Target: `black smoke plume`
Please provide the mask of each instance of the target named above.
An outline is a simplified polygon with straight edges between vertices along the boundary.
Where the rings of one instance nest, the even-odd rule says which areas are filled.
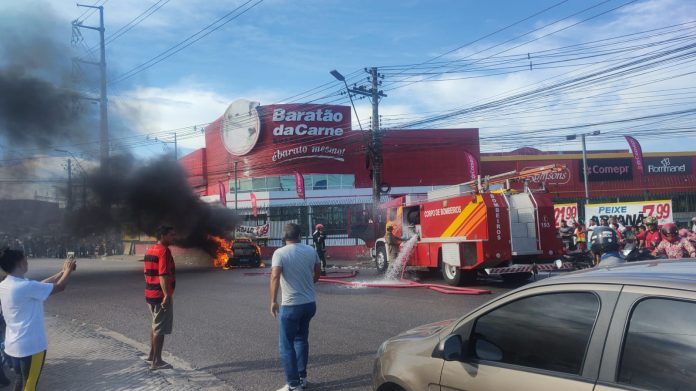
[[[88,186],[95,197],[93,206],[76,211],[70,219],[70,226],[81,236],[96,232],[105,233],[116,231],[122,232],[154,234],[157,227],[162,224],[168,224],[174,226],[178,236],[177,245],[184,247],[197,247],[213,255],[218,246],[208,235],[226,237],[233,229],[238,220],[232,210],[204,203],[192,190],[187,181],[185,173],[179,164],[170,158],[163,158],[141,165],[136,164],[131,156],[119,156],[111,159],[108,169],[99,169],[88,176]]]
[[[83,98],[85,93],[76,92],[79,87],[72,66],[73,52],[68,44],[70,37],[70,26],[53,15],[49,8],[43,7],[40,13],[28,5],[0,9],[0,141],[11,147],[37,147],[45,149],[56,144],[83,143],[87,140],[94,140],[96,135],[94,123],[95,112]]]

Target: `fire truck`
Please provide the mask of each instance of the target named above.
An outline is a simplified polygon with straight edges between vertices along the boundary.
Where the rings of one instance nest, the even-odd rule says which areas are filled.
[[[415,248],[406,262],[407,268],[440,270],[444,279],[448,284],[457,286],[473,282],[479,273],[498,275],[507,280],[527,279],[537,271],[557,269],[553,261],[563,254],[563,244],[557,236],[552,199],[544,188],[534,189],[529,188],[529,180],[534,177],[564,170],[563,165],[550,165],[541,167],[509,172],[431,191],[423,195],[405,195],[382,204],[380,208],[386,209],[387,225],[393,225],[393,234],[405,240],[418,236]],[[375,241],[373,252],[377,268],[384,272],[388,266],[388,250],[383,237]]]

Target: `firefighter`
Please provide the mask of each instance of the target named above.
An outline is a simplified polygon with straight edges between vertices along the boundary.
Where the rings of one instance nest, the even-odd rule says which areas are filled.
[[[388,259],[389,263],[393,262],[397,258],[399,251],[400,247],[400,243],[405,240],[393,234],[393,228],[394,228],[392,223],[388,223],[386,230],[385,237],[385,242],[387,246],[388,254]]]
[[[325,256],[326,246],[326,236],[323,224],[317,224],[314,233],[312,234],[313,242],[315,248],[319,258],[321,261],[321,275],[324,276],[326,275],[326,260]]]

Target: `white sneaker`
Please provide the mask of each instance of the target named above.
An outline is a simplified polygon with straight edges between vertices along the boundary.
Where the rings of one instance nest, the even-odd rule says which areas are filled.
[[[300,385],[298,386],[302,389],[304,389],[308,388],[308,383],[306,378],[302,378],[301,376],[300,381]]]
[[[295,391],[300,389],[301,388],[300,386],[296,387],[292,387],[287,384],[286,385],[276,391]]]

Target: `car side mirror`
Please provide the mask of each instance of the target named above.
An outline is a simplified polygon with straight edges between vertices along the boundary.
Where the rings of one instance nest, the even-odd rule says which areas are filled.
[[[462,348],[463,344],[461,336],[457,334],[453,334],[448,336],[442,341],[441,340],[439,349],[442,354],[442,358],[446,361],[453,361],[460,360],[464,357]]]

